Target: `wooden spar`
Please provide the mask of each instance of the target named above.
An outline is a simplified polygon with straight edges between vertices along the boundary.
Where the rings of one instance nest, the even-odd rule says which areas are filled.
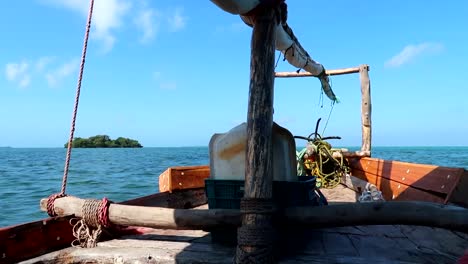
[[[392,225],[396,224],[419,225],[444,228],[468,232],[468,209],[459,207],[423,202],[390,202],[334,204],[320,207],[294,207],[284,209],[284,216],[285,224],[292,226],[302,225],[314,227],[326,227],[360,225]],[[241,226],[241,215],[238,209],[172,209],[157,207],[134,206],[117,204],[111,204],[109,208],[109,220],[114,224],[128,226],[136,226],[167,229],[190,229],[194,230],[201,229],[208,230],[212,228]],[[81,208],[85,200],[74,197],[66,197],[55,200],[54,207],[59,216],[68,215],[82,216]],[[41,210],[47,211],[47,199],[41,199]]]
[[[304,77],[316,77],[316,76],[308,72],[298,72],[300,73],[294,72],[275,72],[275,77],[279,78],[283,78]],[[326,74],[330,76],[357,73],[361,72],[360,71],[360,67],[354,67],[350,68],[347,68],[330,70],[326,70]]]
[[[369,203],[358,203],[338,204],[319,207],[303,207],[289,208],[285,209],[285,217],[289,225],[301,225],[319,227],[351,226],[356,225],[416,225],[437,227],[468,232],[468,209],[460,207],[442,205],[433,203],[421,202],[371,202]]]
[[[244,198],[249,199],[272,199],[272,183],[273,179],[272,162],[273,157],[272,152],[273,101],[274,96],[274,75],[276,28],[277,23],[275,13],[273,8],[261,7],[254,19],[254,23],[251,42],[251,54],[249,95],[247,121],[247,131],[245,181],[245,187]],[[272,222],[271,214],[243,214],[242,226],[239,230],[238,236],[242,239],[243,227],[250,236],[256,236],[253,232],[252,228],[271,228]],[[263,247],[255,245],[243,245],[239,244],[237,248],[236,257],[236,262],[244,262],[243,258],[246,254],[254,254]]]
[[[362,142],[361,151],[368,153],[370,157],[371,145],[371,100],[370,81],[368,72],[370,67],[367,65],[361,65],[359,68],[360,75],[362,100],[361,107],[361,112],[362,134]]]
[[[360,152],[351,153],[347,156],[370,157],[371,155],[371,137],[372,133],[371,120],[371,98],[369,72],[369,65],[362,65],[358,67],[340,69],[332,70],[326,70],[326,75],[339,75],[356,73],[360,73],[361,91],[361,112],[362,134],[362,144]],[[276,72],[274,77],[281,78],[304,77],[317,77],[308,72]]]
[[[239,210],[222,210],[218,209],[202,210],[195,210],[177,209],[157,207],[137,206],[117,204],[111,204],[109,207],[109,219],[111,223],[119,225],[130,226],[136,226],[167,229],[207,229],[222,226],[238,226],[240,223],[240,217]],[[59,216],[68,215],[74,215],[78,217],[82,217],[82,207],[85,200],[75,197],[68,196],[60,199],[56,199],[54,203],[55,211]],[[41,210],[47,211],[47,199],[41,199]]]

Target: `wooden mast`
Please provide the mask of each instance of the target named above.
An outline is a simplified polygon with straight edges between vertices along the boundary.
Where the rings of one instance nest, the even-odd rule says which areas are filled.
[[[361,109],[362,136],[362,142],[361,151],[362,155],[366,156],[370,156],[371,150],[371,105],[370,82],[369,75],[368,73],[369,69],[369,65],[360,65],[359,69],[361,85],[361,94],[362,98]]]
[[[241,211],[244,207],[244,213],[242,219],[242,226],[238,231],[238,244],[236,258],[236,263],[245,263],[246,257],[265,261],[264,256],[272,258],[272,240],[268,243],[243,241],[243,237],[257,237],[262,234],[273,233],[271,214],[246,213],[245,208],[255,204],[272,200],[272,128],[273,122],[274,68],[276,31],[276,18],[273,7],[259,6],[254,21],[251,46],[250,82],[247,121],[247,142],[244,198],[241,203]],[[258,240],[269,240],[264,238]]]

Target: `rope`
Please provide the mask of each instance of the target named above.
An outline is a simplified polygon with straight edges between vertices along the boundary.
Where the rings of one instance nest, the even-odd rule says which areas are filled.
[[[276,240],[276,231],[268,222],[264,222],[261,226],[258,222],[257,224],[244,225],[238,229],[237,243],[238,245],[235,260],[236,263],[275,263],[274,254],[274,244]],[[272,199],[252,198],[241,198],[240,210],[243,215],[250,214],[270,215],[276,213],[276,206]],[[250,252],[245,251],[243,247],[249,247],[254,250]]]
[[[330,188],[336,187],[341,181],[341,176],[349,172],[349,168],[345,163],[343,156],[341,156],[339,160],[333,157],[333,155],[330,144],[318,136],[318,137],[308,142],[306,148],[299,152],[295,152],[298,162],[297,168],[298,174],[303,176],[307,175],[306,169],[311,171],[311,175],[317,176],[317,187]],[[324,172],[324,164],[333,165],[332,170],[327,173]]]
[[[89,248],[96,247],[98,241],[103,230],[103,228],[107,228],[111,227],[108,213],[109,207],[112,202],[105,198],[101,199],[103,200],[86,199],[81,209],[82,213],[82,219],[74,218],[70,220],[70,224],[73,225],[73,235],[75,238],[71,245],[74,247],[78,247]],[[73,224],[73,221],[77,221],[77,222]]]
[[[90,7],[87,22],[82,54],[78,81],[76,94],[73,113],[69,140],[68,142],[66,158],[61,190],[60,194],[64,195],[66,190],[67,179],[69,170],[69,165],[71,157],[71,152],[73,139],[74,135],[76,118],[79,102],[80,93],[82,80],[84,68],[88,41],[91,24],[92,14],[93,12],[94,0],[90,0]]]
[[[49,196],[47,202],[47,212],[49,216],[53,217],[57,216],[57,213],[55,212],[54,203],[57,198],[61,198],[67,196],[64,194],[53,194]]]
[[[331,106],[331,108],[328,115],[325,125],[322,132],[322,136],[324,134],[326,129],[332,113],[335,103],[335,101],[332,101]]]

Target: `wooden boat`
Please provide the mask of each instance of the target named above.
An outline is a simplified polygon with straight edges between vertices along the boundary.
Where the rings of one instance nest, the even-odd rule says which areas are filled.
[[[110,235],[104,236],[96,248],[70,247],[73,240],[71,220],[74,216],[68,215],[0,229],[0,263],[102,263],[231,263],[235,252],[235,246],[213,243],[210,232],[199,230],[181,230],[129,227],[117,230]],[[284,254],[280,262],[291,263],[455,263],[468,247],[468,233],[446,229],[409,225],[362,225],[358,226],[326,228],[309,228],[301,229],[300,234],[292,229],[291,236],[284,238],[290,248],[282,248]],[[345,182],[336,188],[321,190],[330,202],[356,202],[360,194],[357,190],[363,187],[363,180],[378,184],[386,199],[401,201],[407,200],[426,201],[434,203],[452,203],[466,207],[466,184],[468,173],[465,169],[460,169],[401,162],[387,161],[371,158],[351,159],[353,178],[350,184]],[[209,178],[209,166],[177,167],[168,168],[159,179],[160,193],[155,194],[124,202],[119,204],[180,209],[195,208],[206,208],[207,200],[201,178]],[[408,175],[405,180],[395,176],[403,174]],[[447,194],[435,188],[451,190]],[[453,180],[447,180],[447,175],[453,175]],[[407,185],[400,182],[407,180]]]
[[[370,83],[367,64],[359,67],[324,72],[323,66],[312,61],[292,33],[283,16],[280,24],[274,23],[278,11],[269,6],[259,5],[259,1],[213,1],[225,11],[243,13],[242,19],[254,28],[252,46],[252,75],[247,129],[248,133],[246,156],[245,191],[244,197],[256,202],[249,210],[245,202],[241,202],[241,209],[207,209],[207,195],[204,184],[211,175],[210,166],[172,167],[159,177],[159,193],[115,204],[101,203],[103,210],[89,213],[89,202],[75,197],[61,197],[50,203],[51,199],[41,200],[41,209],[46,210],[49,204],[59,216],[0,229],[0,263],[232,263],[234,258],[237,263],[258,263],[276,261],[283,263],[456,263],[466,263],[462,256],[468,248],[468,172],[462,168],[452,168],[377,159],[371,157]],[[344,174],[340,185],[335,188],[322,190],[330,205],[324,206],[285,207],[277,217],[277,238],[275,244],[259,234],[259,229],[271,232],[272,214],[276,212],[270,205],[273,181],[266,172],[271,172],[272,149],[270,144],[272,123],[273,54],[276,34],[281,40],[275,46],[283,52],[290,63],[306,69],[309,73],[276,73],[276,77],[319,76],[323,89],[332,100],[336,99],[328,84],[328,75],[361,73],[363,143],[360,151],[342,154],[349,164],[350,174]],[[77,228],[77,219],[89,220],[90,215],[113,223],[105,228],[95,248],[84,248],[71,245],[82,233]],[[252,244],[230,245],[213,241],[215,231],[228,231],[241,226],[238,239]],[[386,202],[355,203],[370,182],[381,191]],[[286,6],[279,5],[280,13]],[[99,223],[97,231],[103,227]]]

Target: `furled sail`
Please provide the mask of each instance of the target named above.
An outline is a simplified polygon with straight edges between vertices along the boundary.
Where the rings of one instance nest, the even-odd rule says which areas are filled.
[[[292,65],[300,69],[303,69],[315,76],[319,79],[323,90],[329,99],[335,102],[338,101],[337,98],[331,88],[328,76],[326,75],[324,66],[321,64],[313,60],[307,52],[301,45],[291,29],[285,21],[278,24],[276,31],[276,49],[282,52],[286,60]],[[225,11],[236,15],[240,15],[241,19],[249,26],[253,26],[253,22],[252,17],[245,15],[251,11],[262,2],[259,0],[211,0],[212,2]]]

